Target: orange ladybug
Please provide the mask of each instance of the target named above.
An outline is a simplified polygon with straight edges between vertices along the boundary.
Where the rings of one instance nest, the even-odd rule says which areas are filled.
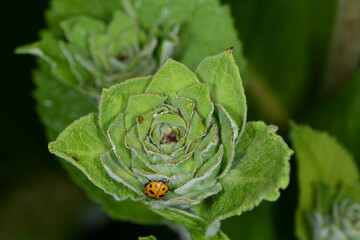
[[[169,190],[169,187],[162,181],[151,181],[145,185],[145,193],[149,198],[153,198],[158,200],[162,198],[166,195]]]

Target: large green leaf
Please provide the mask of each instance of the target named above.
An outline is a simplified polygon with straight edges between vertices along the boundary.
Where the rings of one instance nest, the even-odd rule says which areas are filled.
[[[73,164],[86,174],[91,181],[106,192],[112,195],[116,198],[125,199],[129,197],[133,199],[142,198],[140,196],[128,188],[121,184],[120,184],[110,177],[103,167],[100,159],[101,155],[111,148],[110,144],[107,142],[98,125],[98,117],[94,114],[90,114],[81,118],[73,123],[63,131],[55,141],[49,144],[49,148],[50,152],[65,159]]]
[[[192,207],[199,215],[208,220],[211,225],[216,224],[217,221],[234,215],[239,215],[243,212],[252,209],[259,204],[263,200],[275,201],[280,195],[279,190],[287,187],[289,180],[289,174],[290,170],[289,159],[292,153],[281,137],[276,134],[273,127],[266,126],[263,122],[251,122],[246,125],[243,135],[236,145],[234,162],[226,176],[219,180],[224,189],[218,194],[204,200],[199,205]]]
[[[193,11],[189,11],[186,22],[180,30],[179,36],[181,40],[180,53],[178,59],[194,72],[199,62],[208,56],[211,56],[223,51],[228,48],[233,47],[236,61],[241,73],[246,76],[245,69],[246,61],[242,54],[242,46],[239,40],[237,32],[233,28],[233,20],[231,16],[229,7],[220,5],[217,0],[207,0],[205,1],[200,0],[196,1],[191,1],[190,6],[193,5],[194,9]]]
[[[64,82],[70,85],[75,85],[79,82],[75,77],[72,72],[65,56],[62,51],[64,50],[60,46],[60,42],[53,39],[47,39],[38,42],[20,47],[16,49],[16,53],[21,54],[32,54],[39,57],[45,61],[50,65],[55,76]]]
[[[330,187],[335,188],[340,184],[351,184],[359,180],[359,175],[353,158],[336,140],[325,133],[314,130],[306,126],[298,126],[294,125],[290,135],[296,154],[298,166],[299,198],[296,214],[296,236],[300,239],[311,239],[307,228],[304,216],[305,212],[313,209],[315,196],[314,188],[316,183],[321,181],[329,185]]]
[[[234,120],[239,129],[243,130],[246,120],[246,101],[238,67],[237,66],[231,49],[229,49],[215,56],[205,58],[200,64],[196,70],[196,74],[199,78],[201,82],[209,83],[211,87],[211,96],[215,104],[216,103],[220,103]]]
[[[33,75],[37,87],[34,93],[37,103],[37,109],[42,121],[45,123],[48,138],[54,140],[61,132],[64,129],[75,120],[88,113],[97,111],[97,106],[96,101],[75,89],[68,86],[51,75],[49,67],[43,63],[41,70],[36,70]],[[63,166],[71,176],[74,181],[87,191],[88,195],[93,199],[101,202],[104,209],[112,218],[120,220],[129,220],[133,222],[144,224],[149,224],[160,223],[164,219],[150,210],[142,203],[130,200],[116,201],[113,196],[107,194],[101,189],[96,186],[76,167],[72,164],[66,161],[60,161]]]
[[[72,164],[66,161],[60,161],[75,182],[79,185],[84,189],[85,189],[89,197],[95,201],[101,201],[102,207],[111,218],[122,221],[130,221],[135,223],[144,224],[160,224],[164,219],[150,210],[145,204],[128,199],[121,201],[116,200],[114,197],[106,193],[91,182],[86,175],[83,174],[80,169],[79,169]]]
[[[50,67],[44,63],[42,63],[41,68],[34,71],[33,76],[35,83],[37,87],[34,93],[37,103],[37,109],[42,121],[46,126],[47,135],[50,140],[54,140],[61,132],[64,129],[75,120],[91,112],[97,112],[97,104],[96,100],[77,90],[65,84],[54,76],[51,73]]]

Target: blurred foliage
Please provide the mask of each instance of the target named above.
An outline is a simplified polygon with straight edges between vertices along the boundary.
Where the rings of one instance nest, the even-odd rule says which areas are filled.
[[[333,138],[326,133],[317,131],[312,129],[307,126],[297,126],[294,124],[290,133],[291,139],[296,155],[298,166],[298,176],[299,192],[298,196],[299,200],[296,212],[296,236],[300,239],[312,239],[310,236],[307,222],[305,216],[306,212],[314,209],[315,192],[314,187],[319,182],[323,182],[335,189],[340,185],[356,184],[359,180],[359,174],[352,156],[348,151]]]
[[[259,87],[275,98],[276,104],[262,114],[269,119],[282,123],[283,119],[297,113],[311,101],[309,97],[316,89],[318,82],[323,74],[331,38],[337,1],[333,0],[320,0],[290,1],[282,0],[268,1],[255,0],[251,1],[231,1],[232,10],[240,36],[245,47],[243,51],[249,62],[250,78],[253,83],[249,83],[249,92],[255,103],[263,104],[263,95],[256,96]]]
[[[305,120],[311,124],[315,128],[321,130],[326,130],[333,135],[337,137],[337,139],[353,153],[359,168],[360,166],[360,150],[359,146],[360,140],[360,72],[357,72],[345,85],[328,100],[313,110]]]

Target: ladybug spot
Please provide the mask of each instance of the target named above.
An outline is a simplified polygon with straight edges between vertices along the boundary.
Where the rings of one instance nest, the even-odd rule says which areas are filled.
[[[161,198],[165,196],[164,194],[163,194],[158,196]]]
[[[151,189],[149,192],[153,195],[154,195],[154,193]]]
[[[150,183],[150,188],[152,188],[152,185]]]
[[[164,190],[165,190],[165,188],[161,189]]]

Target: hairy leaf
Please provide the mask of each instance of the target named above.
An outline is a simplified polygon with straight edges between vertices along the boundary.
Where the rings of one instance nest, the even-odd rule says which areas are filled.
[[[219,220],[235,215],[239,215],[243,212],[252,209],[260,203],[263,199],[271,201],[275,201],[280,195],[279,190],[287,187],[289,180],[289,173],[290,169],[289,160],[292,152],[280,136],[276,135],[274,129],[261,122],[251,122],[246,125],[244,133],[236,146],[234,162],[228,173],[220,180],[221,184],[224,188],[223,191],[216,195],[206,199],[193,208],[201,216],[208,219],[209,223],[214,223]]]

